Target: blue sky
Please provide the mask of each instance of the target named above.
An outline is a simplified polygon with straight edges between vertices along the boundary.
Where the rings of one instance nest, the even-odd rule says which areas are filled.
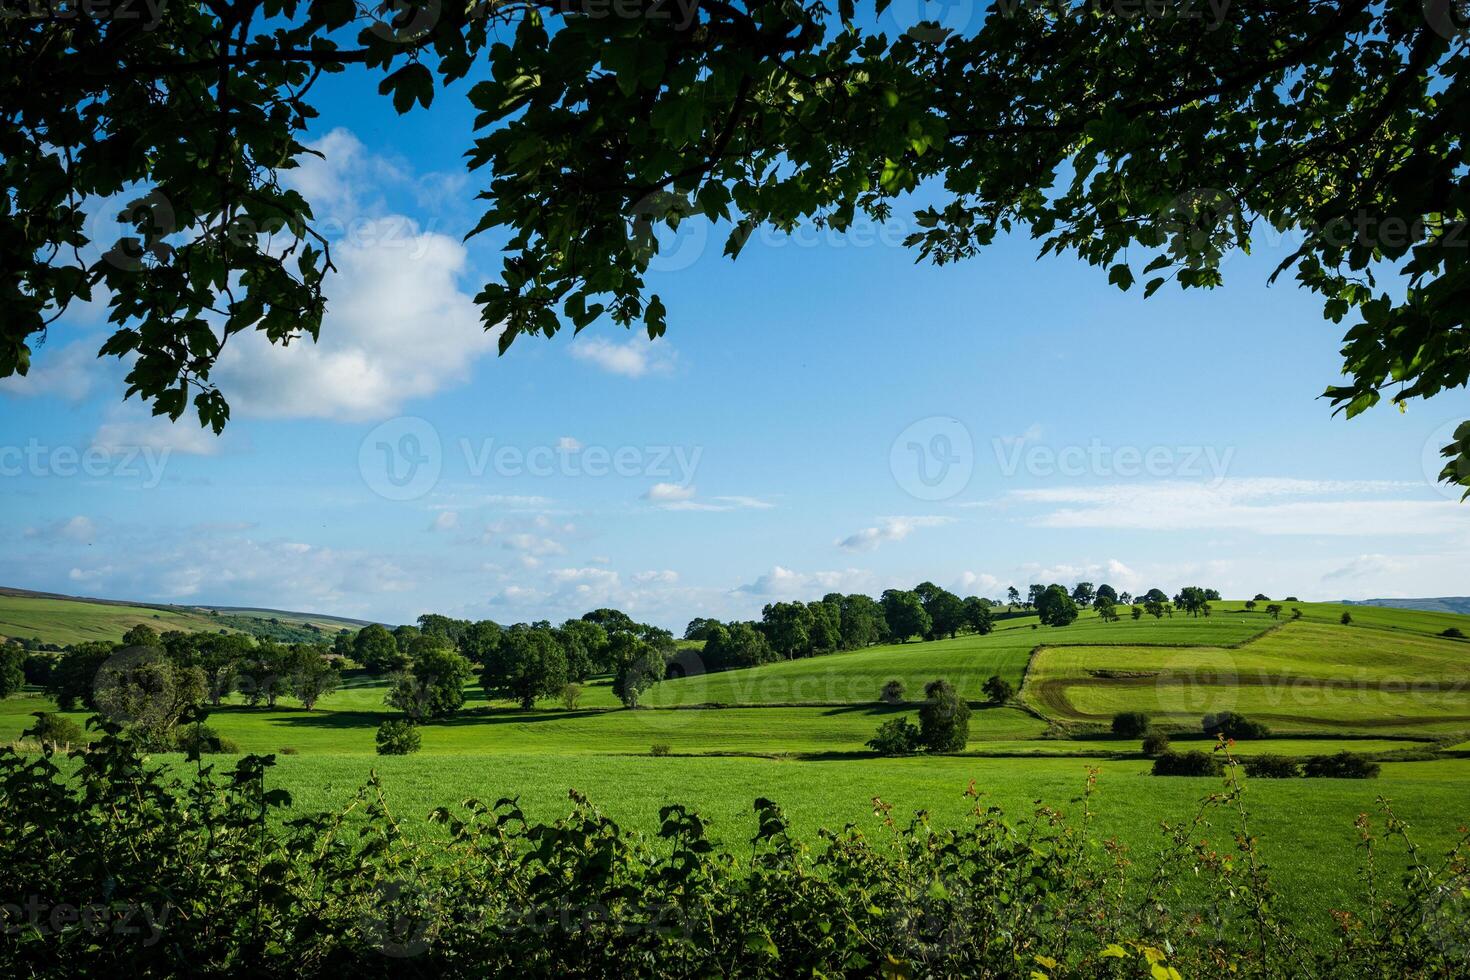
[[[322,88],[316,141],[328,158],[293,175],[334,238],[338,267],[321,342],[270,350],[251,339],[228,351],[216,374],[235,416],[219,440],[187,422],[171,427],[120,401],[123,365],[93,358],[106,329],[102,309],[80,309],[51,331],[28,379],[0,382],[0,584],[101,597],[307,609],[398,622],[428,611],[505,621],[566,617],[603,604],[673,627],[696,615],[754,616],[768,600],[936,582],[964,593],[999,596],[1009,584],[1086,579],[1133,590],[1198,583],[1235,595],[1292,593],[1307,598],[1466,594],[1470,512],[1426,477],[1426,462],[1470,408],[1465,392],[1344,422],[1316,395],[1337,378],[1340,329],[1322,320],[1318,301],[1285,280],[1268,289],[1266,278],[1290,241],[1230,258],[1223,290],[1121,294],[1073,257],[1038,259],[1033,241],[1002,240],[975,261],[942,269],[913,263],[902,222],[840,236],[756,237],[736,263],[720,256],[725,231],[688,226],[668,247],[652,280],[669,307],[669,336],[656,344],[603,322],[577,338],[523,339],[500,358],[470,299],[500,265],[496,240],[460,241],[481,213],[473,196],[485,177],[462,171],[472,120],[460,86],[440,95],[434,110],[400,119],[349,75]]]

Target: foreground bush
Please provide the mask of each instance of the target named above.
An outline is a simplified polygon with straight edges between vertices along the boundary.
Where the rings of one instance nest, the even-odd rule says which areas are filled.
[[[1198,750],[1185,752],[1166,751],[1158,755],[1154,762],[1152,772],[1156,776],[1219,776],[1222,771],[1222,760],[1215,754]]]
[[[1360,754],[1344,751],[1333,755],[1321,755],[1309,757],[1303,767],[1305,775],[1309,778],[1350,778],[1359,779],[1378,778],[1381,765]]]
[[[973,823],[955,831],[936,827],[921,815],[904,825],[878,800],[884,828],[873,840],[855,828],[824,834],[815,849],[794,838],[778,805],[756,800],[754,838],[726,852],[708,840],[706,822],[680,805],[663,806],[655,840],[625,831],[574,791],[570,815],[553,823],[531,823],[513,800],[470,802],[431,815],[442,832],[417,841],[403,837],[374,776],[339,813],[291,813],[288,793],[267,787],[273,757],[246,756],[226,773],[197,761],[192,773],[149,765],[137,745],[109,728],[90,751],[65,760],[0,751],[0,976],[520,977],[603,976],[1239,977],[1459,977],[1470,930],[1466,841],[1442,861],[1424,862],[1390,809],[1383,830],[1362,818],[1362,916],[1349,912],[1297,929],[1276,916],[1277,899],[1255,848],[1234,767],[1193,818],[1166,829],[1156,872],[1141,868],[1125,850],[1090,836],[1090,780],[1076,823],[1044,808],[1015,827],[975,798]],[[1379,875],[1389,843],[1401,845],[1408,875]]]

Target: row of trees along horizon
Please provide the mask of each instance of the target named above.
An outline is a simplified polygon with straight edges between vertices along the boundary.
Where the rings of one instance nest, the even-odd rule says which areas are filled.
[[[1218,591],[1189,585],[1171,599],[1157,588],[1136,597],[1103,584],[1032,586],[1024,596],[1013,586],[1004,600],[959,596],[927,581],[910,590],[889,589],[878,600],[867,595],[830,593],[817,602],[785,601],[765,605],[760,621],[691,620],[680,643],[671,631],[634,620],[620,609],[600,608],[555,626],[546,620],[503,626],[491,620],[469,621],[431,613],[393,629],[379,624],[337,634],[333,643],[288,643],[231,632],[159,632],[145,624],[130,629],[121,642],[87,641],[58,650],[26,649],[36,645],[8,642],[0,656],[0,697],[17,692],[27,683],[41,687],[64,709],[103,710],[164,741],[188,708],[207,704],[218,708],[234,695],[246,705],[274,709],[285,696],[311,710],[347,678],[360,673],[390,679],[385,703],[416,723],[451,717],[465,705],[465,686],[477,676],[487,698],[512,701],[527,709],[548,698],[575,709],[583,683],[594,677],[610,677],[615,695],[628,707],[637,707],[644,692],[664,678],[737,669],[883,644],[991,633],[999,619],[1036,613],[1040,624],[1060,628],[1077,620],[1081,608],[1092,608],[1103,621],[1118,621],[1120,606],[1131,607],[1133,616],[1209,615]]]

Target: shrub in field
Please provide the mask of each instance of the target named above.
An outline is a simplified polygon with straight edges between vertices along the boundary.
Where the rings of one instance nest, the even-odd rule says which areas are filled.
[[[1170,750],[1170,740],[1168,735],[1160,731],[1150,731],[1142,738],[1141,750],[1144,755],[1151,757],[1156,757]]]
[[[1008,680],[997,675],[993,675],[984,682],[982,689],[991,703],[996,704],[1004,704],[1016,695],[1014,687]]]
[[[970,708],[949,683],[942,679],[936,679],[925,686],[926,701],[919,710],[919,727],[923,744],[928,751],[942,753],[962,751],[968,742]]]
[[[890,679],[883,685],[880,695],[882,701],[891,704],[897,704],[903,701],[905,690],[903,682],[898,679]]]
[[[1248,776],[1256,778],[1295,778],[1301,775],[1300,765],[1293,759],[1273,754],[1267,753],[1258,755],[1244,757],[1242,764]]]
[[[1111,729],[1113,734],[1121,738],[1135,738],[1141,736],[1149,729],[1150,719],[1146,713],[1134,711],[1115,713],[1111,723]]]
[[[299,754],[299,750],[291,746],[284,746],[277,750],[279,755],[290,756],[294,756]]]
[[[1207,735],[1243,740],[1269,737],[1270,729],[1262,723],[1252,721],[1244,716],[1231,711],[1224,711],[1205,715],[1202,720],[1202,730]]]
[[[36,722],[22,734],[45,746],[60,748],[83,744],[84,736],[80,727],[73,721],[58,714],[50,712],[33,712]]]
[[[407,755],[418,751],[421,745],[421,735],[416,726],[408,720],[391,719],[382,723],[377,730],[376,739],[377,755]]]
[[[511,798],[491,804],[472,799],[430,815],[442,833],[406,836],[388,809],[375,775],[337,812],[293,812],[287,791],[267,788],[272,759],[246,755],[231,769],[151,765],[137,743],[108,725],[90,750],[63,760],[0,749],[0,826],[42,828],[41,832],[0,834],[6,893],[27,901],[0,904],[0,976],[109,976],[394,977],[581,976],[954,976],[1332,978],[1463,976],[1463,938],[1470,927],[1470,857],[1464,840],[1445,858],[1425,862],[1386,803],[1382,831],[1361,823],[1369,854],[1391,855],[1408,873],[1378,873],[1383,860],[1363,859],[1362,892],[1347,903],[1373,912],[1299,924],[1282,920],[1253,835],[1238,838],[1238,860],[1221,860],[1218,842],[1201,838],[1201,821],[1245,815],[1234,773],[1202,803],[1199,819],[1167,830],[1156,868],[1096,839],[1092,824],[1041,807],[1019,821],[978,804],[968,825],[946,830],[922,815],[904,823],[880,800],[881,826],[872,834],[850,827],[807,844],[796,837],[779,805],[756,799],[752,839],[728,850],[708,839],[706,821],[680,804],[662,807],[655,839],[627,831],[574,791],[570,813],[550,823],[533,822]],[[1205,929],[1198,924],[1202,901],[1211,913]]]
[[[1466,635],[1458,627],[1449,627],[1441,632],[1439,636],[1446,638],[1457,639],[1465,639]]]
[[[866,743],[873,750],[883,756],[894,756],[913,755],[922,750],[922,738],[919,728],[905,717],[896,717],[882,723],[879,727],[875,736]]]
[[[235,741],[220,735],[213,727],[199,721],[179,726],[176,737],[176,746],[179,751],[194,755],[215,754],[238,754],[239,748]]]
[[[1152,771],[1154,776],[1219,776],[1222,771],[1222,761],[1217,755],[1199,750],[1194,750],[1181,753],[1170,750],[1162,753],[1155,758]]]
[[[661,743],[656,743],[651,746],[650,755],[654,757],[668,757],[671,753],[671,749],[669,745]]]
[[[573,682],[565,685],[562,691],[562,702],[565,709],[570,711],[577,709],[584,691],[583,684]]]
[[[1362,779],[1378,778],[1381,768],[1380,764],[1360,754],[1346,751],[1331,755],[1320,755],[1309,757],[1303,765],[1305,776],[1309,778],[1339,778]]]

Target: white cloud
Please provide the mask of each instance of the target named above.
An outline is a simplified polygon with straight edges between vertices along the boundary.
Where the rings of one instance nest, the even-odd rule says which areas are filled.
[[[97,539],[97,526],[91,518],[85,515],[78,515],[40,528],[30,527],[23,533],[26,538],[45,540],[63,540],[90,544]]]
[[[655,484],[643,494],[643,499],[656,503],[667,503],[687,501],[694,497],[696,491],[695,487],[662,482]]]
[[[165,416],[153,416],[143,403],[131,399],[125,402],[112,404],[107,408],[103,421],[94,434],[91,441],[94,447],[114,453],[126,453],[141,449],[161,453],[176,453],[194,455],[214,455],[221,449],[221,438],[199,424],[197,418],[188,411],[175,423]]]
[[[1398,575],[1410,567],[1411,558],[1407,559],[1380,554],[1364,554],[1355,557],[1341,565],[1326,572],[1322,576],[1323,582],[1338,581],[1354,581],[1369,578],[1377,578],[1381,579]]]
[[[361,422],[393,416],[409,400],[425,397],[466,380],[475,359],[495,349],[497,332],[484,330],[473,296],[459,287],[468,270],[466,247],[447,236],[421,231],[407,218],[389,217],[368,223],[363,234],[333,246],[333,261],[339,271],[326,279],[328,306],[318,341],[300,337],[287,346],[273,344],[254,330],[232,338],[222,351],[213,377],[232,404],[240,413],[264,417],[306,417]]]
[[[774,505],[761,499],[749,496],[725,495],[712,497],[707,500],[696,499],[696,487],[670,483],[657,483],[643,494],[643,498],[664,510],[706,512],[724,512],[746,509],[771,509]]]
[[[1027,564],[1022,567],[1026,582],[1042,584],[1058,583],[1072,585],[1082,581],[1090,581],[1096,585],[1107,583],[1119,590],[1130,590],[1157,586],[1158,579],[1145,583],[1145,577],[1117,559],[1109,559],[1105,562],[1069,563],[1046,565]],[[1180,571],[1166,576],[1166,580],[1171,581],[1183,574],[1186,578],[1190,576]]]
[[[988,596],[1001,590],[1004,584],[1001,580],[990,574],[965,571],[958,577],[957,584],[962,591],[983,596]]]
[[[632,378],[640,378],[650,374],[668,373],[672,369],[675,355],[671,346],[665,341],[634,338],[620,344],[602,338],[584,335],[573,342],[569,349],[571,356],[609,373]]]
[[[1100,528],[1142,530],[1234,529],[1266,535],[1377,535],[1442,534],[1470,531],[1470,510],[1445,500],[1381,499],[1382,495],[1403,493],[1419,484],[1384,481],[1323,481],[1277,478],[1240,478],[1209,485],[1174,481],[1094,487],[1045,488],[1015,491],[1006,496],[1009,501],[1058,506],[1033,520],[1036,525],[1057,528]]]
[[[917,517],[890,517],[880,518],[877,525],[862,529],[836,542],[837,546],[845,550],[856,551],[869,551],[875,549],[884,543],[901,541],[906,538],[916,529],[945,525],[953,522],[953,518],[938,516],[919,516]]]
[[[309,147],[322,155],[302,157],[299,167],[282,172],[283,183],[299,192],[311,203],[315,216],[329,237],[345,232],[358,218],[367,213],[380,213],[384,208],[380,194],[385,187],[408,183],[411,178],[405,168],[368,150],[349,129],[335,128]],[[368,194],[378,195],[370,200]]]
[[[97,351],[101,344],[100,339],[74,341],[54,351],[43,345],[33,351],[29,372],[26,376],[14,375],[0,380],[0,392],[20,396],[53,396],[72,401],[80,401],[90,394],[100,373],[106,370],[107,365],[98,360]]]
[[[432,530],[437,531],[448,531],[457,528],[459,524],[459,515],[457,511],[449,510],[445,510],[440,512],[436,515],[432,524]]]
[[[817,599],[829,592],[876,592],[875,579],[871,572],[857,569],[803,573],[778,565],[754,581],[736,588],[735,592],[764,597]]]
[[[651,570],[635,573],[632,577],[633,582],[640,585],[659,584],[671,585],[677,583],[679,577],[677,572],[670,570]]]

